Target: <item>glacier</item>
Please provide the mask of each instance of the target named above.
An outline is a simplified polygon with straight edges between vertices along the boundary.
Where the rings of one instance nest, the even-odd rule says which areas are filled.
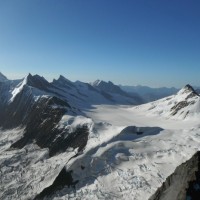
[[[174,95],[145,104],[138,98],[129,95],[111,82],[96,81],[95,83],[72,82],[62,76],[50,83],[41,76],[28,74],[24,79],[18,80],[0,79],[0,184],[0,199],[7,199],[96,199],[129,199],[140,200],[167,199],[174,200],[186,198],[185,190],[188,186],[188,182],[194,179],[194,175],[197,170],[198,161],[196,156],[199,151],[200,141],[200,130],[199,115],[200,111],[199,94],[188,84]]]

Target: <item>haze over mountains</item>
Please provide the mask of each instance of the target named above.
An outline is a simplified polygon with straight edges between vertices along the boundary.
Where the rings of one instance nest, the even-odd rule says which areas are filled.
[[[144,96],[140,96],[137,92],[133,93],[126,92],[111,82],[106,82],[98,80],[93,83],[73,82],[62,76],[50,83],[41,76],[29,74],[21,80],[8,80],[4,75],[0,74],[0,195],[1,199],[115,199],[133,199],[141,200],[153,198],[155,194],[164,195],[166,199],[175,200],[186,195],[187,182],[193,178],[196,168],[192,169],[191,164],[181,165],[188,162],[199,149],[200,139],[199,119],[200,115],[200,95],[188,84],[175,94],[156,101],[144,104]],[[168,177],[177,175],[170,182],[166,182]]]
[[[169,88],[165,87],[157,88],[153,88],[146,86],[139,86],[141,85],[135,86],[124,86],[120,85],[121,88],[125,91],[131,93],[137,93],[141,96],[143,97],[145,103],[157,100],[177,93],[179,89],[175,88],[176,87]]]

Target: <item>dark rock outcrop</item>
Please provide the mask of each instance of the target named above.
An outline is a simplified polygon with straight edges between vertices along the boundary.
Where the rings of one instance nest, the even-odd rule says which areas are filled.
[[[157,189],[157,190],[151,198],[148,199],[150,200],[185,200],[186,198],[186,189],[188,188],[189,182],[195,180],[196,178],[195,176],[197,171],[199,171],[200,161],[200,152],[198,152],[194,154],[191,159],[190,159],[184,163],[177,167],[173,174],[170,175],[162,185],[161,187]]]
[[[71,174],[74,172],[72,171],[67,172],[65,169],[66,168],[63,168],[53,183],[53,184],[46,188],[39,194],[33,199],[35,200],[39,200],[44,199],[44,197],[48,198],[48,196],[52,195],[52,194],[66,186],[71,187],[73,187],[74,189],[75,185],[79,182],[78,181],[74,181]]]

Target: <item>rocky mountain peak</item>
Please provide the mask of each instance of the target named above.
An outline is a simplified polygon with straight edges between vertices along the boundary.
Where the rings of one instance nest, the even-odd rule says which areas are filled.
[[[187,84],[183,89],[187,90],[188,91],[194,92],[195,91],[191,85]]]
[[[199,96],[191,85],[188,84],[182,88],[178,93],[178,95],[185,95],[186,94],[194,96],[196,95]]]
[[[94,87],[99,85],[99,84],[103,81],[98,79],[92,83],[91,82],[92,87],[93,85]]]
[[[7,77],[0,72],[0,82],[3,82],[8,80]]]
[[[71,81],[64,77],[65,76],[60,75],[58,79],[59,82],[63,82],[72,83]]]
[[[24,79],[24,82],[26,82],[26,84],[32,87],[33,87],[44,90],[45,89],[49,87],[50,87],[50,83],[43,77],[36,74],[37,75],[33,75],[29,73]]]
[[[96,81],[91,84],[91,85],[97,89],[101,90],[105,92],[121,93],[124,93],[120,88],[119,86],[115,85],[110,81],[106,82],[101,80],[96,80]]]
[[[70,87],[74,87],[74,86],[73,82],[64,77],[65,76],[60,75],[58,79],[54,79],[52,83],[54,84],[52,85],[61,86]]]

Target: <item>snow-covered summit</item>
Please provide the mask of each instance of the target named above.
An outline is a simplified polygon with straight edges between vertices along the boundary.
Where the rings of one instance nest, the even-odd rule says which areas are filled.
[[[198,95],[197,93],[191,85],[188,84],[180,90],[179,91],[177,94],[179,95],[183,95],[192,94],[195,96],[195,95],[199,96]]]
[[[106,82],[102,80],[97,80],[92,83],[91,84],[93,87],[99,90],[101,90],[105,92],[114,93],[115,93],[122,95],[126,95],[124,94],[129,95],[118,86],[114,84],[110,81]]]
[[[99,79],[90,84],[93,86],[93,87],[101,89],[112,88],[110,87],[114,88],[112,87],[116,88],[117,87],[118,89],[118,86],[114,85],[111,81],[105,82],[107,81],[99,80]]]
[[[91,83],[90,84],[95,87],[95,86],[99,86],[97,85],[101,84],[102,80],[97,79],[97,80]]]
[[[3,82],[8,80],[7,77],[0,72],[0,82]]]
[[[175,95],[168,97],[140,106],[133,108],[142,110],[146,112],[150,115],[154,115],[161,116],[168,118],[179,119],[184,119],[192,117],[196,117],[200,116],[200,98],[199,94],[196,93],[192,86],[188,85],[184,87]]]
[[[12,102],[14,102],[13,101],[17,95],[21,94],[19,93],[27,94],[27,92],[34,97],[44,94],[45,94],[48,92],[48,88],[52,87],[51,86],[51,85],[45,78],[38,75],[33,75],[29,73],[29,74],[22,79],[16,86],[10,89],[11,96],[12,96],[10,100],[7,101]],[[26,92],[24,91],[25,89],[26,91]]]

